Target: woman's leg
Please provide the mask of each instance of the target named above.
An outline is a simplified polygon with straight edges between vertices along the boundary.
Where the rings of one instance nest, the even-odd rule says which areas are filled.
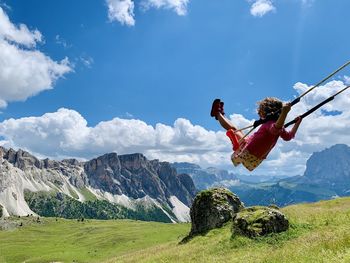
[[[219,121],[219,122],[224,129],[228,131],[228,130],[232,130],[234,131],[238,130],[237,127],[236,127],[232,124],[230,122],[224,115],[224,102],[223,102],[219,99],[215,99],[212,104],[211,112],[210,115]],[[236,132],[235,133],[235,134],[238,140],[241,140],[244,136],[244,134],[240,131]]]
[[[218,112],[216,116],[218,120],[221,125],[225,130],[229,130],[231,129],[235,131],[239,129],[233,125],[224,115],[219,112]],[[239,140],[244,137],[244,134],[240,131],[236,132],[235,133],[238,138],[237,139]]]

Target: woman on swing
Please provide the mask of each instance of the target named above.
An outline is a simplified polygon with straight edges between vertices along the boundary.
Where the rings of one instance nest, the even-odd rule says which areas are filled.
[[[275,145],[279,137],[286,141],[291,140],[295,135],[302,120],[301,116],[297,118],[293,127],[290,131],[286,131],[283,126],[288,113],[291,108],[291,103],[284,104],[279,99],[268,97],[258,103],[257,111],[260,118],[264,119],[269,116],[268,120],[253,134],[247,137],[233,125],[229,121],[224,115],[224,103],[219,99],[215,99],[213,102],[211,112],[211,116],[218,120],[222,127],[227,130],[227,134],[230,138],[234,145],[235,151],[232,155],[231,159],[235,167],[242,163],[249,171],[252,171],[264,160]]]

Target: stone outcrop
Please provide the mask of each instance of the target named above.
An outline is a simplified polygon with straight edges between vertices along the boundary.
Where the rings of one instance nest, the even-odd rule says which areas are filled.
[[[255,206],[253,207],[249,207],[244,209],[235,215],[234,217],[232,229],[233,235],[243,235],[251,238],[256,237],[263,236],[267,235],[271,233],[277,233],[288,230],[289,222],[285,215],[277,209],[272,207]]]
[[[42,162],[38,159],[32,155],[27,152],[20,149],[16,151],[12,149],[6,150],[5,148],[1,147],[0,152],[1,150],[4,159],[7,159],[8,162],[13,164],[16,167],[22,170],[30,166],[34,166],[38,168],[42,168]]]
[[[212,188],[214,189],[205,190],[198,193],[194,199],[193,204],[191,208],[190,213],[192,225],[191,230],[189,236],[206,233],[209,230],[223,226],[223,224],[231,220],[235,214],[245,207],[244,205],[235,194],[224,188]]]
[[[135,200],[144,200],[145,205],[151,201],[173,219],[174,217],[171,211],[181,214],[181,218],[189,217],[189,208],[196,193],[196,189],[192,180],[188,175],[178,174],[175,168],[171,167],[169,163],[156,160],[150,161],[144,156],[138,153],[125,155],[117,155],[117,153],[109,153],[86,162],[81,162],[75,159],[68,159],[60,161],[46,159],[40,160],[26,151],[20,150],[6,149],[0,146],[0,202],[4,207],[5,215],[11,214],[24,215],[31,212],[23,198],[23,190],[27,189],[34,192],[39,191],[56,191],[61,192],[80,201],[84,201],[89,195],[128,206]]]
[[[150,161],[145,158],[142,154],[130,154],[118,156],[116,153],[110,153],[99,157],[85,163],[84,168],[91,186],[115,194],[119,195],[123,194],[132,198],[141,198],[147,195],[162,202],[166,202],[171,196],[175,196],[185,205],[190,206],[196,191],[194,184],[189,176],[182,175],[178,175],[175,169],[171,167],[169,163],[156,160]]]
[[[233,235],[243,235],[251,238],[254,237],[263,236],[272,233],[277,233],[288,230],[289,223],[285,215],[281,212],[277,206],[273,206],[267,207],[259,206],[244,208],[244,204],[240,200],[238,196],[224,188],[214,188],[199,192],[196,196],[190,211],[191,221],[192,224],[190,232],[180,243],[185,243],[192,239],[195,236],[201,234],[206,234],[209,230],[222,227],[226,222],[232,222],[232,229]]]
[[[319,152],[313,153],[311,157],[308,159],[303,179],[308,183],[317,184],[315,185],[321,186],[336,192],[338,195],[343,196],[348,195],[350,190],[350,147],[344,144],[338,144]]]

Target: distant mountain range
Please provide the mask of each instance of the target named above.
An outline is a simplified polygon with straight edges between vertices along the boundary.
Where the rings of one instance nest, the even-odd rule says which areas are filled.
[[[311,202],[343,196],[350,195],[350,147],[339,144],[322,151],[314,153],[307,162],[306,169],[304,175],[286,178],[268,175],[254,176],[235,175],[227,171],[214,168],[203,169],[197,165],[189,163],[175,163],[161,162],[157,160],[148,160],[141,154],[118,155],[114,153],[110,153],[85,162],[72,159],[57,161],[46,159],[40,160],[26,151],[0,148],[0,216],[37,214],[43,216],[74,218],[94,218],[105,219],[124,218],[170,222],[180,222],[189,221],[189,210],[193,199],[198,190],[219,186],[225,187],[237,194],[246,206],[276,204],[280,206],[303,202]]]
[[[225,186],[238,195],[243,202],[247,205],[263,205],[276,204],[280,206],[304,202],[313,202],[321,200],[330,199],[340,196],[350,195],[350,147],[343,144],[338,144],[322,151],[314,153],[307,162],[304,175],[285,178],[281,176],[249,176],[235,175],[224,170],[220,170],[213,168],[203,169],[196,165],[185,163],[173,163],[178,172],[183,172],[190,175],[198,189],[204,189],[215,186]]]
[[[40,160],[26,151],[0,148],[0,210],[6,216],[11,214],[18,215],[38,214],[44,216],[53,216],[71,218],[98,218],[102,219],[123,218],[169,222],[189,221],[189,208],[196,192],[194,184],[190,176],[178,173],[169,163],[156,160],[149,161],[141,154],[118,155],[114,153],[104,155],[86,162],[80,162],[74,159],[56,161],[47,159]]]
[[[202,168],[198,165],[186,162],[177,162],[171,164],[177,171],[179,173],[189,174],[193,180],[196,188],[200,190],[207,189],[211,187],[219,186],[228,187],[236,185],[240,185],[245,183],[250,184],[262,183],[267,182],[277,182],[286,176],[270,175],[246,175],[234,174],[226,170],[220,169],[213,167],[206,168]]]

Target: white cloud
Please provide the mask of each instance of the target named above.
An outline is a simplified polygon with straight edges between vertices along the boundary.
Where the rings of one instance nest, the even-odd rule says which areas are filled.
[[[29,30],[26,25],[22,24],[21,23],[18,27],[11,23],[8,16],[7,15],[0,6],[0,38],[10,42],[15,42],[19,44],[23,45],[27,47],[31,47],[36,45],[36,43],[42,41],[42,36],[40,32],[36,29],[32,31]]]
[[[40,156],[58,159],[69,157],[82,158],[87,159],[110,152],[121,154],[140,152],[144,154],[150,159],[158,159],[171,162],[182,161],[197,163],[203,167],[214,166],[229,169],[236,173],[248,173],[243,167],[233,168],[230,161],[231,145],[223,130],[215,132],[193,124],[188,120],[181,118],[177,119],[172,126],[157,123],[154,127],[140,120],[115,118],[111,120],[102,122],[93,127],[88,127],[86,119],[76,111],[62,108],[55,112],[42,115],[44,116],[5,120],[0,125],[0,135],[4,138],[0,144],[6,147],[22,148]],[[348,130],[350,126],[350,90],[347,90],[323,107],[304,119],[295,138],[287,142],[280,139],[268,157],[254,172],[255,174],[284,175],[290,175],[303,174],[307,160],[313,152],[319,151],[338,143],[350,145],[350,139]],[[293,119],[335,93],[344,87],[344,83],[340,81],[332,81],[316,89],[305,96],[299,103],[294,106],[289,114],[288,121]],[[240,127],[248,126],[252,121],[239,114],[232,114],[230,118],[232,122]],[[298,94],[302,94],[309,86],[298,82],[294,87]],[[335,116],[329,115],[330,111],[339,111]]]
[[[114,151],[120,154],[139,152],[144,153],[148,158],[172,161],[189,161],[196,162],[206,165],[212,164],[216,160],[222,160],[229,155],[230,146],[223,132],[207,131],[202,127],[191,124],[187,119],[177,119],[173,126],[158,124],[153,127],[140,120],[115,118],[109,121],[100,122],[95,127],[88,127],[85,119],[76,111],[62,108],[53,113],[48,113],[42,116],[7,120],[0,123],[0,135],[4,137],[5,147],[23,148],[41,156],[45,156],[53,158],[73,157],[82,158],[91,158],[101,154]],[[225,159],[227,165],[230,159]]]
[[[131,0],[106,0],[108,8],[108,17],[111,22],[117,21],[124,25],[133,26],[135,25],[135,16],[134,11],[135,5],[135,1]],[[140,0],[140,6],[143,10],[147,10],[151,8],[163,9],[167,9],[174,10],[177,14],[182,16],[187,14],[187,6],[190,0]]]
[[[275,11],[275,8],[271,0],[258,0],[254,2],[251,7],[250,12],[253,16],[256,16],[261,17],[270,12]]]
[[[111,22],[116,21],[129,26],[133,26],[135,25],[134,12],[134,2],[131,0],[106,0],[108,7],[108,15],[109,19]]]
[[[92,57],[85,55],[81,55],[79,59],[80,59],[80,61],[85,67],[90,68],[91,68],[93,63],[94,63],[94,59]]]
[[[17,26],[11,23],[8,17],[0,6],[0,108],[6,107],[8,102],[15,101],[22,101],[43,91],[52,88],[56,80],[72,70],[70,66],[67,57],[59,62],[54,61],[50,58],[35,48],[36,44],[42,42],[42,34],[37,30],[30,30],[23,24]]]
[[[68,43],[62,36],[58,35],[57,36],[56,34],[55,39],[56,44],[61,45],[65,48],[68,49],[66,48],[71,48],[72,46],[73,45],[69,44]]]
[[[141,3],[142,6],[146,9],[153,7],[160,9],[161,8],[169,9],[173,10],[179,15],[185,15],[187,12],[187,7],[189,0],[143,0]]]

